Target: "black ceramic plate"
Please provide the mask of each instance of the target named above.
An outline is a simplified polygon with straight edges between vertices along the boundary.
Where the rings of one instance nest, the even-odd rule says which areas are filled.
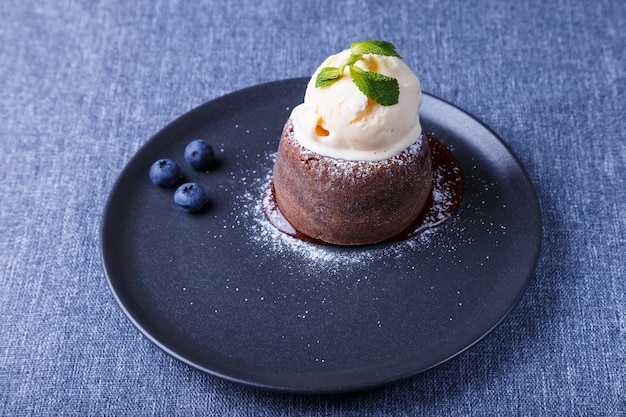
[[[121,174],[110,195],[102,223],[102,256],[110,288],[122,309],[136,327],[161,349],[188,365],[215,376],[253,386],[287,392],[326,393],[365,389],[415,375],[459,354],[485,336],[507,315],[524,293],[537,265],[541,240],[541,218],[537,199],[529,178],[512,152],[491,130],[466,113],[434,96],[426,95],[420,113],[424,128],[449,147],[460,163],[467,178],[463,206],[452,220],[410,241],[390,242],[366,247],[346,248],[309,244],[278,233],[262,218],[261,195],[271,176],[274,155],[283,126],[293,107],[302,101],[307,79],[293,79],[256,86],[221,97],[194,109],[156,134],[134,157]],[[147,172],[157,158],[171,157],[180,164],[186,179],[200,183],[211,197],[210,207],[199,215],[184,214],[173,202],[173,190],[152,186]],[[183,150],[188,141],[202,137],[213,144],[220,164],[207,173],[193,171],[184,163]]]

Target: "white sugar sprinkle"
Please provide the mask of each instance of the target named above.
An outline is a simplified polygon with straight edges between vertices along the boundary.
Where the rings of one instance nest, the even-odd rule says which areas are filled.
[[[253,242],[256,248],[260,248],[264,253],[269,252],[282,256],[287,256],[295,254],[312,266],[316,266],[319,270],[310,272],[316,275],[320,272],[319,268],[329,275],[334,275],[346,265],[367,264],[382,259],[399,259],[405,257],[408,252],[419,251],[429,247],[433,230],[426,230],[419,235],[408,240],[395,242],[389,242],[361,249],[357,247],[338,248],[332,245],[322,245],[304,241],[289,235],[279,230],[266,219],[264,211],[268,202],[262,198],[264,191],[272,181],[272,168],[276,153],[262,156],[261,160],[267,161],[266,176],[259,178],[258,174],[248,185],[247,191],[237,197],[235,204],[236,217],[240,220],[248,238]],[[446,196],[436,196],[436,200],[446,201]],[[257,167],[257,171],[262,172],[262,167]],[[271,210],[266,210],[271,214]]]

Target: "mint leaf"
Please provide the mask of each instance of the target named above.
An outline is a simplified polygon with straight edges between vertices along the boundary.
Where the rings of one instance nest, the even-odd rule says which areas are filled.
[[[357,42],[353,42],[351,45],[351,54],[354,55],[373,54],[387,56],[392,56],[402,58],[396,51],[394,45],[389,42],[380,40],[367,40],[369,41]]]
[[[339,68],[335,67],[325,67],[321,69],[316,78],[315,87],[324,87],[332,85],[342,77],[346,67],[349,67],[351,79],[362,93],[375,102],[384,106],[390,106],[398,103],[399,93],[399,85],[397,79],[378,73],[364,70],[354,64],[363,58],[363,54],[372,54],[402,58],[396,51],[394,45],[389,42],[378,40],[369,40],[361,42],[353,42],[351,45],[350,57],[346,58]]]
[[[399,86],[398,81],[394,78],[390,77],[374,72],[364,70],[354,65],[350,66],[350,74],[351,78],[360,91],[369,98],[384,106],[390,106],[398,103],[399,93]]]
[[[317,76],[316,80],[315,87],[325,87],[333,84],[340,79],[342,74],[339,68],[333,67],[325,67],[320,70]]]

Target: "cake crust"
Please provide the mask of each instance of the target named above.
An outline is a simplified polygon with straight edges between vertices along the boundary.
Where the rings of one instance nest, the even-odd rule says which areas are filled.
[[[294,136],[292,121],[288,120],[284,127],[277,154],[273,174],[274,192],[276,203],[284,216],[298,231],[315,239],[338,245],[360,245],[377,243],[399,234],[411,224],[425,206],[432,186],[432,162],[427,138],[423,134],[411,145],[397,155],[381,161],[350,161],[326,157],[302,147]]]

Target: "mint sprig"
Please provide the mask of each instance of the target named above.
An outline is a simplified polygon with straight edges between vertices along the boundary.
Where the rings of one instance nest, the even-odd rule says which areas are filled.
[[[315,86],[320,88],[330,86],[339,80],[343,75],[345,68],[349,67],[350,77],[360,91],[375,102],[384,106],[390,106],[398,103],[399,93],[399,84],[395,78],[374,72],[364,70],[354,64],[362,59],[363,55],[368,54],[372,54],[402,58],[396,51],[394,45],[388,42],[380,40],[370,40],[361,42],[353,42],[351,45],[351,52],[349,57],[342,63],[340,67],[325,67],[321,69],[316,78]]]
[[[362,42],[353,42],[351,45],[351,54],[358,55],[369,54],[373,54],[387,56],[393,56],[403,59],[396,51],[394,45],[389,42],[380,40],[370,40]]]

